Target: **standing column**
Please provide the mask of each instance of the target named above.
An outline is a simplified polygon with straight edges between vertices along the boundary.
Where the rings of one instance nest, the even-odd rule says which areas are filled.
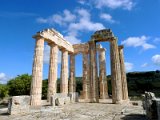
[[[123,50],[124,46],[122,45],[120,46],[119,47],[119,51],[120,63],[121,73],[122,87],[123,100],[128,100],[128,89],[127,85],[126,74],[124,60]]]
[[[61,77],[60,88],[60,92],[63,93],[68,94],[68,51],[64,49],[63,48],[62,53],[61,68]]]
[[[111,49],[110,53],[111,57],[110,55],[111,61],[111,75],[112,91],[112,102],[115,103],[121,103],[122,99],[122,90],[121,75],[120,65],[119,54],[117,42],[117,40],[118,39],[114,38],[110,40],[110,51]]]
[[[83,53],[83,99],[89,99],[89,92],[90,94],[89,87],[90,87],[89,82],[88,73],[89,75],[89,64],[88,57],[88,53]]]
[[[100,71],[99,75],[100,89],[100,99],[104,99],[108,98],[108,88],[106,74],[106,62],[105,49],[103,48],[102,47],[99,51],[99,65],[100,69],[99,67]]]
[[[99,93],[98,86],[97,71],[97,60],[96,49],[96,45],[95,41],[89,41],[89,57],[90,55],[89,60],[90,58],[89,63],[89,67],[90,71],[89,69],[90,75],[89,73],[90,77],[90,96],[91,102],[99,102]]]
[[[51,96],[57,92],[57,75],[58,61],[58,46],[54,44],[49,44],[50,46],[50,63],[49,68],[48,83],[48,90],[47,97],[47,101],[50,102],[51,98]]]
[[[70,75],[69,88],[69,92],[71,93],[76,92],[76,87],[75,74],[75,56],[76,55],[72,54],[70,56]]]
[[[32,75],[31,90],[30,94],[31,98],[31,106],[37,106],[41,105],[42,88],[42,87],[43,71],[42,73],[43,69],[43,56],[44,44],[44,40],[43,38],[39,38],[37,37],[35,48],[34,59],[32,71]]]

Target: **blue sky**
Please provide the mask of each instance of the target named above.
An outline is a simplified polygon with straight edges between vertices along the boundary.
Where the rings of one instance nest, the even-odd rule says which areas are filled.
[[[32,66],[34,51],[35,41],[32,37],[36,32],[41,30],[45,28],[54,28],[60,32],[67,40],[73,44],[76,43],[83,43],[89,40],[91,35],[97,30],[105,28],[110,28],[118,39],[118,44],[125,44],[124,52],[126,68],[127,72],[134,71],[139,71],[160,70],[160,14],[160,0],[91,0],[32,0],[0,0],[0,56],[0,83],[4,83],[11,78],[24,73],[28,73],[31,74],[32,70]],[[48,68],[49,48],[45,43],[44,68],[44,78],[47,78],[48,72]],[[82,55],[78,55],[76,58],[76,76],[82,76]],[[107,74],[110,74],[109,43],[101,43],[107,50],[106,54],[107,64]],[[60,73],[60,61],[59,63],[58,76]],[[60,60],[60,52],[59,54],[59,62]]]

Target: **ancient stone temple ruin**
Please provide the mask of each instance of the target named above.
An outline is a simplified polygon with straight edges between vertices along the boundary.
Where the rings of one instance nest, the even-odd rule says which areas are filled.
[[[77,102],[79,98],[78,94],[76,92],[75,66],[76,60],[75,62],[75,57],[78,53],[83,55],[83,67],[82,86],[83,90],[82,91],[81,98],[85,102],[99,102],[99,99],[108,99],[108,88],[106,74],[106,59],[105,55],[107,50],[101,46],[98,42],[110,42],[110,50],[111,72],[112,96],[112,103],[116,104],[121,103],[128,100],[128,92],[125,69],[123,51],[123,45],[118,46],[117,42],[117,38],[115,37],[110,29],[106,29],[97,31],[92,35],[90,40],[86,43],[77,44],[71,45],[68,41],[64,39],[63,35],[62,35],[54,29],[46,29],[36,33],[33,37],[36,41],[34,56],[33,66],[32,73],[32,78],[30,96],[30,100],[28,104],[31,106],[42,106],[42,90],[43,68],[43,58],[44,42],[47,42],[50,47],[50,59],[49,66],[48,85],[48,89],[47,100],[50,105],[54,105],[58,103],[61,104],[65,104],[69,102]],[[58,54],[58,50],[62,51],[61,62],[61,66],[60,87],[60,93],[57,93],[57,84]],[[99,66],[97,65],[99,61]],[[99,55],[97,58],[97,54]]]
[[[77,44],[73,45],[63,38],[63,37],[60,33],[53,29],[46,29],[39,32],[32,37],[36,39],[35,51],[32,75],[33,75],[31,87],[31,106],[36,106],[41,105],[42,86],[42,82],[43,58],[44,42],[47,42],[50,47],[50,62],[49,66],[48,87],[48,100],[50,103],[51,96],[57,93],[57,70],[58,48],[62,53],[61,72],[60,93],[67,94],[76,92],[75,66],[75,55],[82,53],[83,57],[83,90],[82,95],[85,100],[89,102],[99,102],[99,99],[108,99],[108,92],[106,76],[106,66],[105,49],[100,45],[96,43],[101,42],[109,42],[110,44],[111,71],[112,93],[112,103],[120,103],[124,100],[128,100],[128,94],[126,76],[124,64],[123,50],[123,46],[117,46],[117,38],[115,37],[110,29],[108,29],[97,31],[91,36],[91,40],[87,43],[81,44]],[[99,78],[98,80],[97,63],[97,53],[99,53]],[[68,66],[68,59],[70,56],[70,63]],[[67,70],[70,69],[70,71]]]

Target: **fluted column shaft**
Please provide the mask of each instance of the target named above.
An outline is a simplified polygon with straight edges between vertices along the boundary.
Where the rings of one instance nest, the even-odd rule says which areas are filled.
[[[70,76],[69,87],[69,91],[70,93],[75,92],[76,92],[76,85],[75,72],[75,56],[76,55],[72,54],[70,56]]]
[[[117,39],[115,38],[111,40],[110,43],[110,48],[111,52],[110,50],[111,65],[111,75],[112,91],[112,102],[115,103],[121,103],[122,99],[122,90],[121,75],[120,65],[119,54],[117,42]]]
[[[54,44],[49,44],[50,46],[50,61],[49,68],[48,83],[48,90],[47,97],[47,101],[50,102],[51,98],[51,96],[57,92],[57,76],[58,62],[58,46]]]
[[[88,73],[89,75],[89,61],[88,56],[89,58],[88,53],[83,53],[83,82],[82,80],[83,86],[83,99],[89,99],[89,94],[90,92],[89,90],[90,86],[89,77]]]
[[[106,61],[105,50],[103,47],[100,51],[99,49],[99,71],[100,69],[99,75],[100,89],[100,97],[101,99],[105,99],[108,98],[108,88],[106,74]]]
[[[123,100],[128,100],[128,90],[127,83],[126,74],[124,60],[123,49],[124,47],[123,46],[119,46],[119,52],[120,62],[121,74],[122,86],[122,90]]]
[[[89,71],[90,75],[89,73],[90,77],[90,99],[91,101],[89,102],[99,102],[99,93],[98,86],[97,71],[97,61],[96,57],[97,59],[96,49],[96,45],[95,41],[89,41],[89,60],[90,58],[89,63],[89,69],[90,69]]]
[[[61,77],[60,88],[60,92],[63,93],[68,94],[68,50],[67,52],[64,48],[62,51],[62,55],[61,59],[62,57],[61,64]]]
[[[37,106],[41,105],[42,88],[43,70],[43,57],[44,43],[44,39],[42,38],[36,38],[36,42],[34,55],[34,59],[32,73],[31,91],[30,93],[31,99],[31,106]]]

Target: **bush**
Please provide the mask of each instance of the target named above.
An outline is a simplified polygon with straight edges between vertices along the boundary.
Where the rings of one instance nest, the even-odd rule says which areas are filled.
[[[27,74],[21,74],[23,75],[18,75],[16,78],[12,79],[9,81],[8,81],[7,85],[9,89],[9,94],[10,96],[25,95],[30,95],[30,88],[32,76]]]
[[[7,85],[4,85],[0,84],[0,99],[4,99],[2,98],[7,97],[9,92],[8,89]]]

